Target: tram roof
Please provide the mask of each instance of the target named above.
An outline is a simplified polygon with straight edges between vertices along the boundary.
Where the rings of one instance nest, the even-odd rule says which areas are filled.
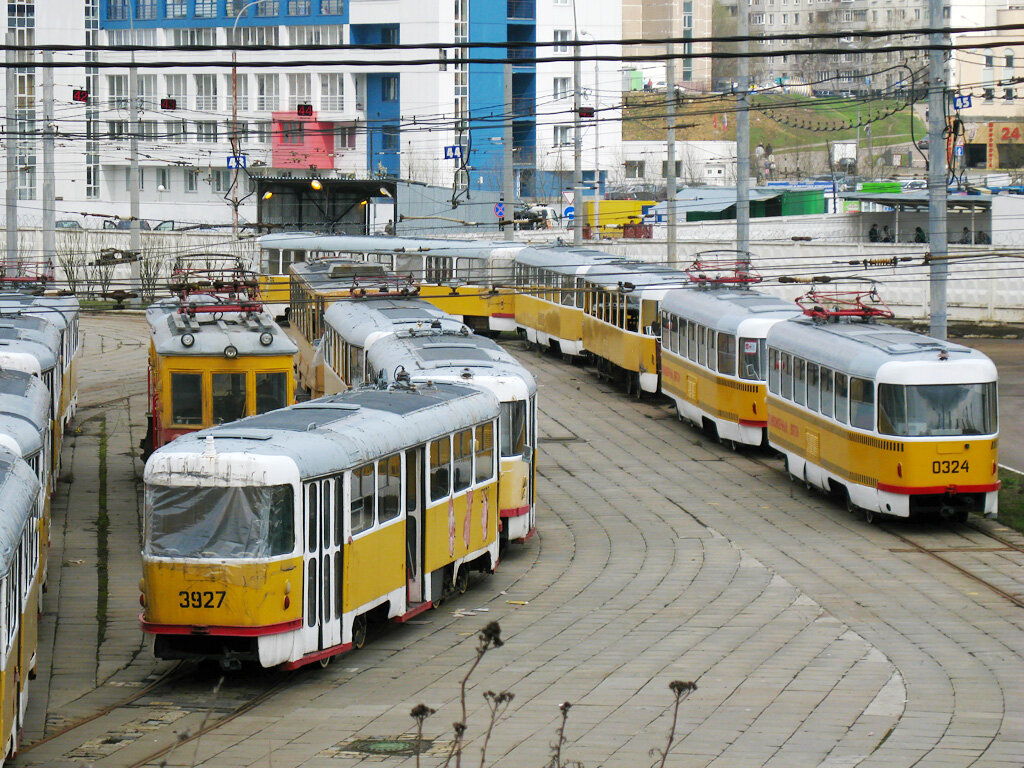
[[[47,371],[55,367],[57,363],[60,344],[59,332],[55,326],[51,325],[44,329],[26,328],[19,323],[27,318],[17,318],[11,323],[9,318],[1,318],[0,323],[0,352],[23,352],[32,356],[38,360],[41,371]]]
[[[695,286],[671,290],[665,294],[659,307],[663,310],[718,330],[735,332],[742,321],[753,318],[764,319],[788,319],[798,316],[801,310],[791,302],[752,290],[726,287],[703,289]]]
[[[12,564],[26,526],[34,513],[39,490],[39,483],[28,464],[14,453],[0,447],[0,511],[0,573],[7,573]]]
[[[418,238],[375,236],[327,235],[299,232],[266,234],[258,239],[261,248],[269,248],[283,250],[316,251],[346,253],[442,253],[463,256],[489,256],[495,249],[522,248],[523,244],[473,240]]]
[[[388,381],[393,380],[394,372],[401,367],[417,382],[439,375],[465,376],[467,384],[473,379],[511,377],[524,382],[529,393],[536,392],[536,383],[531,373],[503,348],[491,340],[475,334],[404,331],[375,341],[367,351],[367,362],[386,376]]]
[[[443,383],[409,389],[359,389],[321,398],[180,437],[156,451],[147,464],[147,481],[151,482],[162,473],[163,458],[177,454],[202,454],[206,449],[206,437],[212,437],[217,452],[245,453],[263,456],[285,456],[294,461],[303,476],[317,476],[356,466],[436,438],[450,431],[466,428],[498,417],[498,401],[485,390]]]
[[[546,248],[530,247],[522,250],[514,257],[517,263],[549,269],[556,272],[571,274],[575,274],[580,267],[591,265],[614,263],[634,263],[623,257],[613,255],[594,249],[585,249],[566,247],[558,247]]]
[[[768,333],[768,345],[811,360],[822,365],[855,375],[872,378],[883,364],[896,361],[904,363],[934,362],[939,359],[939,353],[944,353],[951,362],[963,360],[988,361],[988,357],[981,352],[955,343],[930,337],[880,322],[820,322],[808,317],[801,317],[791,322],[774,324]]]
[[[585,278],[588,282],[612,288],[617,288],[627,283],[632,284],[634,290],[640,289],[661,290],[665,291],[683,287],[689,283],[689,278],[684,272],[667,267],[625,260],[596,265],[586,273]]]
[[[16,292],[0,292],[0,316],[13,313],[42,318],[61,328],[67,327],[80,310],[79,300],[74,296],[41,296]]]
[[[370,298],[336,301],[327,308],[324,315],[324,323],[335,330],[349,343],[364,347],[369,336],[375,333],[390,333],[409,328],[429,329],[434,322],[440,323],[440,329],[452,332],[469,331],[463,323],[425,300],[414,298]]]
[[[160,300],[149,307],[146,312],[155,349],[161,355],[202,356],[222,356],[228,346],[234,346],[240,356],[261,356],[294,355],[298,350],[294,342],[284,333],[267,312],[252,313],[226,312],[218,318],[218,313],[198,313],[193,318],[178,313],[179,299],[170,298]],[[211,297],[195,296],[196,305],[209,306],[216,303]],[[266,346],[259,341],[265,331],[272,335],[272,342]],[[181,339],[187,334],[192,334],[193,345],[187,348]]]

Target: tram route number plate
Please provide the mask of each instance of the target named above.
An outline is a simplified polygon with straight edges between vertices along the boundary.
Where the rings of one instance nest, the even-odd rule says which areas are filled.
[[[180,599],[179,607],[184,608],[219,608],[223,604],[227,591],[219,590],[217,591],[180,591],[178,595]]]

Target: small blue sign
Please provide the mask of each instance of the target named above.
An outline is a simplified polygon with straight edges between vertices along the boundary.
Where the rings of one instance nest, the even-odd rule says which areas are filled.
[[[964,145],[959,144],[954,146],[954,156],[964,156]]]
[[[498,203],[494,204],[494,213],[496,217],[500,218],[504,218],[505,214],[505,208],[504,203]]]
[[[462,159],[462,145],[451,145],[444,147],[444,159]]]
[[[563,215],[565,218],[570,220],[574,219],[574,215],[575,211],[574,206],[567,206],[564,210]]]
[[[958,95],[953,97],[953,103],[954,109],[958,110],[971,108],[972,104],[972,99],[971,95]]]
[[[227,169],[243,169],[247,167],[247,156],[241,155],[236,156],[227,156]]]

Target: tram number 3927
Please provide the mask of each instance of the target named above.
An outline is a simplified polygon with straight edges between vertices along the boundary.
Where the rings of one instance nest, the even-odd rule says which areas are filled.
[[[180,608],[218,608],[222,605],[226,595],[226,591],[180,591],[178,594],[181,600],[179,604]]]
[[[968,460],[937,460],[932,462],[932,470],[933,474],[944,474],[965,472],[969,471]]]

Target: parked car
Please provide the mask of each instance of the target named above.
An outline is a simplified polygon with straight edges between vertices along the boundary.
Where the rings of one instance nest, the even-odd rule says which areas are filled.
[[[103,229],[110,230],[131,230],[131,220],[121,219],[106,219],[103,223]],[[153,229],[147,220],[139,220],[140,224],[140,229],[148,231]]]
[[[83,229],[81,223],[76,220],[70,219],[64,219],[55,221],[55,229],[72,230],[79,230]]]

